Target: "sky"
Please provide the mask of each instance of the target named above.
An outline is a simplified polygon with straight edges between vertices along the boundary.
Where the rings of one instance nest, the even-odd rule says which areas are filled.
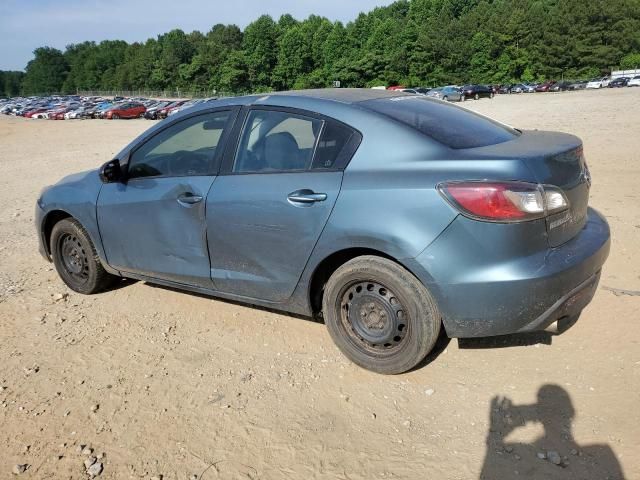
[[[204,33],[217,23],[235,24],[242,28],[263,14],[269,14],[276,20],[284,13],[289,13],[299,20],[314,14],[345,22],[355,19],[359,12],[368,11],[377,6],[391,4],[392,0],[164,0],[0,0],[0,70],[24,70],[36,47],[49,46],[64,50],[66,45],[89,40],[121,39],[129,42],[142,41],[177,28],[188,32],[199,30]]]

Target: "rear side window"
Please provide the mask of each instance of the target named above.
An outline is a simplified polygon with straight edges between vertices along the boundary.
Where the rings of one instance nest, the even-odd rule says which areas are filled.
[[[311,164],[317,139],[322,127],[322,121],[317,119],[281,111],[253,110],[249,114],[244,127],[233,170],[236,173],[248,173],[307,170]]]
[[[384,115],[413,128],[430,137],[436,141],[454,149],[476,148],[505,142],[513,139],[519,135],[518,131],[485,117],[456,106],[437,100],[421,97],[406,96],[365,101],[358,104],[368,109]]]

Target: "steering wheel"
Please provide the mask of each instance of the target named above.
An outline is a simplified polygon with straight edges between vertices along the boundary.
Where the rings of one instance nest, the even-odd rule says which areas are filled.
[[[180,150],[171,155],[168,162],[168,170],[171,175],[183,175],[193,172],[193,174],[202,173],[202,160],[198,155],[186,150]]]

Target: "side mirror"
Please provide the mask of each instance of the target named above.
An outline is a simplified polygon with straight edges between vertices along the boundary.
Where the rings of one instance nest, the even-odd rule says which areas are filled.
[[[103,183],[113,183],[121,181],[123,178],[122,170],[118,159],[114,159],[104,164],[100,169],[99,174],[100,178]]]

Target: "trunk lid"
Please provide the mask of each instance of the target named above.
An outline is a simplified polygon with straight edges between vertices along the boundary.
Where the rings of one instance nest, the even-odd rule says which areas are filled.
[[[582,140],[572,135],[558,132],[524,131],[519,137],[513,140],[495,145],[467,150],[477,158],[479,153],[482,158],[503,159],[501,158],[520,159],[532,173],[536,181],[543,185],[550,185],[560,188],[568,199],[570,209],[547,216],[546,223],[549,244],[552,248],[559,246],[571,239],[585,226],[591,180],[584,158]]]

